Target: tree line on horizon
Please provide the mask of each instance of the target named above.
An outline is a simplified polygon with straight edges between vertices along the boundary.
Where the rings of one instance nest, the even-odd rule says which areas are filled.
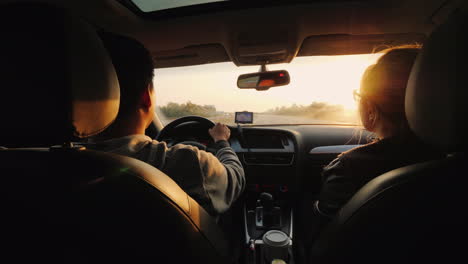
[[[345,114],[345,108],[341,105],[334,105],[323,102],[313,102],[309,105],[301,105],[293,104],[290,106],[283,106],[274,108],[266,111],[266,113],[270,114],[281,115],[302,116],[309,117],[314,119],[331,120],[335,120],[342,119]]]
[[[195,115],[199,116],[208,117],[216,115],[217,110],[215,106],[211,105],[199,105],[191,102],[190,100],[185,103],[179,104],[180,103],[170,102],[164,106],[159,107],[160,111],[168,118],[176,118],[191,115]]]
[[[273,108],[262,113],[266,114],[300,116],[308,117],[320,120],[345,120],[345,108],[341,105],[335,105],[322,102],[313,102],[309,105],[301,105],[293,104],[290,106],[284,106]],[[180,103],[170,102],[163,106],[159,107],[160,111],[168,118],[176,118],[190,115],[194,115],[206,117],[214,117],[218,112],[215,106],[211,105],[201,105],[193,103],[190,100],[185,103]]]

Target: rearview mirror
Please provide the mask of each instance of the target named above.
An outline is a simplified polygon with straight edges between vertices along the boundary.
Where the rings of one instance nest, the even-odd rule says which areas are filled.
[[[290,78],[289,73],[285,70],[279,70],[277,71],[269,71],[253,73],[245,74],[239,76],[237,82],[238,88],[243,89],[267,90],[272,87],[288,85],[290,82]]]

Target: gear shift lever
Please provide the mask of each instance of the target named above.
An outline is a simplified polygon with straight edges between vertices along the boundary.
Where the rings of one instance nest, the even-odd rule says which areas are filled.
[[[257,202],[259,206],[256,209],[256,226],[259,228],[270,228],[277,227],[281,225],[281,209],[274,206],[274,200],[273,196],[269,193],[265,192],[261,193]]]
[[[274,200],[272,195],[270,193],[269,193],[264,192],[259,195],[260,204],[263,208],[264,212],[271,212],[273,208],[273,204]]]

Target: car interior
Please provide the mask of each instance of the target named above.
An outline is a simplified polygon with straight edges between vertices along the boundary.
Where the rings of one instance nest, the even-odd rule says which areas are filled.
[[[202,1],[112,0],[34,0],[0,1],[0,82],[0,123],[0,172],[3,182],[1,192],[1,260],[6,263],[46,262],[51,263],[214,263],[256,264],[283,263],[388,263],[463,262],[466,236],[466,152],[468,141],[465,135],[468,95],[465,63],[468,59],[468,0],[317,0],[251,1],[234,0]],[[420,140],[442,152],[444,157],[400,168],[379,176],[360,189],[345,205],[317,237],[311,237],[310,224],[314,217],[313,205],[321,189],[323,168],[341,153],[370,142],[374,135],[357,123],[319,121],[313,124],[307,121],[255,123],[268,115],[255,110],[216,111],[229,120],[230,144],[245,168],[246,185],[243,194],[229,210],[217,219],[209,214],[167,175],[150,165],[133,158],[86,149],[82,142],[106,129],[116,118],[120,102],[119,81],[110,57],[98,35],[102,30],[138,39],[151,52],[155,66],[155,91],[158,96],[158,78],[168,72],[196,67],[225,65],[249,71],[224,81],[234,90],[262,96],[271,89],[294,93],[295,72],[278,68],[312,56],[349,56],[371,54],[390,46],[421,43],[422,49],[413,67],[406,91],[405,112],[411,129]],[[158,109],[154,121],[146,131],[147,136],[172,146],[183,142],[210,152],[208,130],[219,120],[208,116],[190,114],[169,118]],[[192,90],[206,97],[205,84],[192,82]],[[186,91],[174,84],[166,93],[183,96]],[[173,79],[184,78],[182,71],[168,76]],[[227,98],[241,105],[239,98]],[[341,71],[331,75],[339,80]]]

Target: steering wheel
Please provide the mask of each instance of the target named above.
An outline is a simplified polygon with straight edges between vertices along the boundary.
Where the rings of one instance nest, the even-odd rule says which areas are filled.
[[[202,126],[206,127],[207,130],[215,125],[212,121],[203,117],[197,116],[186,116],[177,119],[171,122],[164,127],[159,133],[156,138],[156,140],[160,141],[166,138],[173,133],[174,129],[178,127],[180,125],[186,123],[193,122],[198,123]],[[198,142],[194,141],[185,141],[177,143],[179,144],[183,144],[192,145],[198,147],[199,149],[206,150],[206,147],[202,144]]]

